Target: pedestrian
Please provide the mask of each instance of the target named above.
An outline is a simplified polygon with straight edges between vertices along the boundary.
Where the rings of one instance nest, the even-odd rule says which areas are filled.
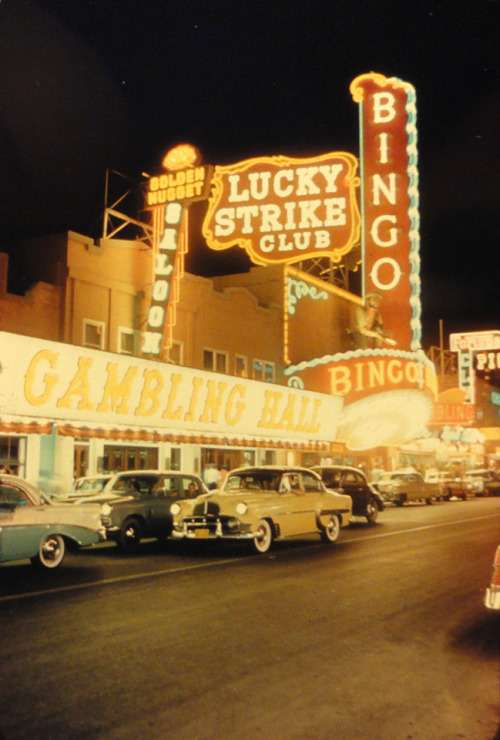
[[[220,476],[219,470],[218,470],[213,462],[210,462],[205,470],[203,475],[203,479],[209,490],[213,490],[217,488],[219,482]]]

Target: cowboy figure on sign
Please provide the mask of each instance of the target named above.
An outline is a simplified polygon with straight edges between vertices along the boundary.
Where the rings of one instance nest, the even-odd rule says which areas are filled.
[[[380,310],[380,304],[383,297],[378,293],[368,293],[365,297],[365,304],[357,307],[355,311],[353,325],[350,332],[353,349],[381,348],[383,344],[396,345],[396,341],[390,337],[388,332],[385,331],[382,316]]]

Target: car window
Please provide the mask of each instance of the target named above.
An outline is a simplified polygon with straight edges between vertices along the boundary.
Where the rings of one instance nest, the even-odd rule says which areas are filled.
[[[321,476],[326,486],[334,488],[340,487],[340,479],[341,475],[340,471],[336,470],[321,470]]]
[[[0,487],[0,508],[5,509],[13,509],[27,504],[28,500],[18,488],[3,483]]]
[[[193,498],[201,494],[202,492],[199,482],[195,479],[191,477],[187,476],[181,478],[181,497],[186,498]]]
[[[279,474],[267,471],[247,471],[228,475],[224,490],[228,492],[239,490],[265,491],[278,490],[279,480]]]
[[[72,491],[85,492],[101,492],[106,484],[111,480],[111,476],[105,478],[86,478],[78,479],[74,482]]]
[[[119,476],[110,490],[128,494],[129,495],[151,495],[154,487],[158,480],[159,475],[145,475],[136,474],[129,476]]]
[[[342,485],[345,485],[352,486],[358,483],[358,480],[355,472],[353,471],[345,471],[343,476],[342,479]]]
[[[356,486],[362,486],[366,485],[366,482],[364,478],[360,473],[356,472],[354,474],[353,473]]]
[[[303,489],[307,492],[318,492],[324,490],[321,481],[314,476],[310,474],[302,474],[302,481]]]

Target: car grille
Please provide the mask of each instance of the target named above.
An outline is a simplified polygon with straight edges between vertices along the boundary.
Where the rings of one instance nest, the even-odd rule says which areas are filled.
[[[198,530],[207,530],[211,536],[227,536],[249,531],[251,526],[243,524],[235,517],[227,516],[218,516],[215,514],[207,513],[198,516],[194,515],[185,517],[178,524],[178,528],[194,533]]]
[[[219,514],[220,508],[216,503],[209,501],[204,501],[196,504],[193,511],[193,514],[195,517],[204,515],[205,516],[210,515],[215,517]]]

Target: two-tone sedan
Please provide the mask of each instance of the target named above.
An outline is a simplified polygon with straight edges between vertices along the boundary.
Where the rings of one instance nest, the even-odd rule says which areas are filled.
[[[173,525],[172,537],[179,539],[195,540],[231,540],[251,543],[258,553],[267,553],[275,540],[318,533],[324,542],[333,543],[337,541],[341,528],[348,526],[352,511],[352,500],[349,496],[337,493],[326,488],[319,475],[312,470],[300,467],[263,466],[238,468],[228,474],[222,489],[200,496],[193,500],[179,501],[172,505]]]
[[[57,568],[63,561],[67,547],[75,548],[92,545],[105,538],[104,529],[101,522],[101,509],[99,505],[91,505],[84,507],[77,507],[72,504],[54,503],[39,488],[27,481],[16,476],[8,475],[0,475],[0,562],[30,559],[33,565],[49,569]]]

